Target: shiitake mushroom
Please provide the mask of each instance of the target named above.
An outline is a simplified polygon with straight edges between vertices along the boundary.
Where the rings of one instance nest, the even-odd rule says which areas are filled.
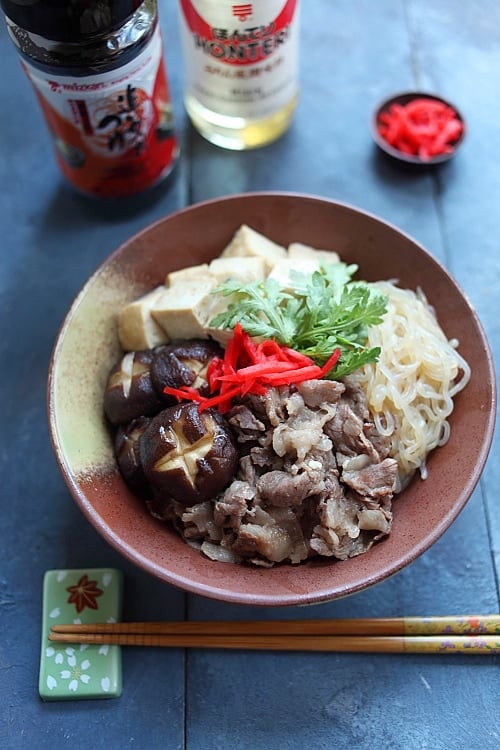
[[[124,479],[129,486],[136,491],[145,496],[149,496],[151,492],[141,464],[139,445],[139,440],[150,422],[150,419],[146,417],[140,417],[133,420],[127,425],[119,425],[116,431],[114,443],[115,456],[121,473]]]
[[[238,463],[238,453],[230,425],[217,409],[208,409],[200,414],[197,403],[189,402],[178,404],[176,399],[163,393],[164,386],[178,388],[185,385],[200,389],[201,394],[208,394],[207,367],[214,356],[222,357],[224,353],[219,344],[210,340],[197,339],[176,342],[150,350],[127,352],[116,364],[109,374],[104,397],[104,411],[115,430],[114,439],[115,456],[121,473],[126,483],[149,503],[162,508],[161,515],[157,509],[152,515],[164,517],[170,503],[177,502],[187,506],[215,497],[233,478]]]
[[[215,409],[207,409],[200,413],[196,403],[185,402],[165,409],[152,419],[139,439],[140,459],[145,476],[156,494],[168,496],[187,506],[215,497],[233,478],[238,463],[238,453],[230,427],[222,415]]]
[[[128,352],[115,364],[109,375],[104,396],[104,410],[107,417],[113,425],[125,424],[141,416],[151,416],[157,413],[163,404],[153,386],[151,376],[151,364],[155,353],[149,349],[144,351]]]
[[[158,347],[153,350],[144,350],[125,353],[112,369],[109,375],[104,396],[104,410],[108,419],[113,425],[126,424],[132,420],[141,416],[153,416],[164,407],[175,403],[175,398],[164,393],[165,386],[177,388],[184,386],[198,388],[203,395],[208,395],[208,384],[206,379],[207,367],[214,356],[223,357],[223,351],[218,343],[211,340],[196,339],[185,341],[181,341]]]
[[[202,395],[208,395],[208,384],[206,378],[207,368],[211,360],[215,357],[224,357],[224,352],[217,342],[207,339],[194,339],[183,341],[174,342],[159,347],[155,350],[151,365],[151,379],[156,392],[164,397],[166,401],[172,403],[172,398],[164,395],[163,390],[165,386],[176,388],[183,386],[190,386],[198,389]]]

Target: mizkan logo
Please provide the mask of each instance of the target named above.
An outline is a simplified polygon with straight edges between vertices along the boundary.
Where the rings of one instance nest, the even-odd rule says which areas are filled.
[[[191,34],[195,50],[224,63],[239,65],[253,64],[267,59],[288,40],[298,0],[269,0],[265,3],[218,3],[217,11],[210,9],[210,19],[204,11],[206,3],[201,0],[181,0],[181,6],[186,24]]]

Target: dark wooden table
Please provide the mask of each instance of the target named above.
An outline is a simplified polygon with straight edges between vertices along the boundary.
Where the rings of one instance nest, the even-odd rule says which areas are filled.
[[[391,579],[355,596],[303,610],[250,609],[187,595],[156,580],[130,565],[102,540],[74,504],[56,466],[47,431],[45,392],[49,357],[56,332],[76,292],[102,259],[131,234],[182,206],[219,195],[256,190],[282,190],[306,192],[344,201],[377,214],[412,235],[449,268],[478,310],[497,360],[500,355],[500,166],[500,5],[492,0],[456,2],[449,0],[308,0],[302,3],[301,100],[291,129],[279,142],[259,151],[235,154],[212,147],[189,129],[182,105],[183,70],[175,5],[162,0],[160,7],[170,79],[184,153],[174,177],[162,191],[130,201],[105,205],[80,198],[63,184],[53,160],[45,124],[2,24],[0,33],[1,69],[0,167],[2,371],[0,626],[0,744],[1,748],[153,748],[198,750],[339,748],[412,750],[491,749],[500,747],[500,686],[498,657],[262,653],[123,649],[123,694],[114,700],[42,702],[38,696],[42,579],[46,569],[108,566],[120,568],[125,575],[125,618],[134,619],[399,616],[499,611],[500,539],[500,432],[496,438],[482,480],[460,516],[433,548]],[[417,87],[449,96],[466,115],[469,135],[454,161],[434,171],[403,168],[376,151],[369,134],[372,108],[387,94]]]

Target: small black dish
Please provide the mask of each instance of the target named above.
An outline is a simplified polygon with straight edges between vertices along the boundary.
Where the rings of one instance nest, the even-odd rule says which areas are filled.
[[[380,149],[392,157],[406,163],[425,166],[430,166],[446,162],[454,156],[464,139],[466,132],[465,121],[456,106],[442,97],[424,92],[414,91],[397,94],[386,99],[376,108],[372,118],[371,127],[373,139]],[[407,153],[390,144],[379,131],[380,121],[380,116],[390,112],[392,105],[396,104],[403,107],[417,99],[425,99],[446,105],[454,111],[456,118],[462,125],[460,134],[450,143],[451,149],[448,153],[440,153],[428,158],[422,158],[417,154]]]

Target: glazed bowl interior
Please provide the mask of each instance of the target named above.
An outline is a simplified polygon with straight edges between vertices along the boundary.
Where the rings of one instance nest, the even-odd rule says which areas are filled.
[[[56,458],[73,498],[94,527],[118,551],[146,571],[168,583],[197,594],[225,601],[255,605],[287,605],[316,603],[351,594],[383,580],[413,561],[439,538],[461,511],[478,481],[488,455],[494,427],[496,396],[492,357],[481,325],[469,302],[444,268],[421,246],[393,226],[353,207],[308,195],[262,193],[228,197],[198,204],[163,219],[128,240],[104,261],[82,289],[63,322],[53,351],[48,382],[48,410],[50,431]],[[114,459],[112,441],[103,414],[103,395],[108,373],[120,354],[116,326],[117,314],[123,305],[163,282],[167,272],[208,261],[218,255],[243,222],[284,246],[295,241],[338,252],[343,260],[359,265],[358,277],[368,280],[396,279],[402,287],[424,290],[447,336],[460,340],[460,351],[472,367],[472,377],[465,390],[456,396],[449,443],[433,452],[428,462],[428,480],[417,478],[394,500],[392,533],[363,555],[339,562],[328,559],[307,561],[298,565],[282,564],[269,569],[211,561],[185,543],[170,527],[153,518],[123,482]]]

